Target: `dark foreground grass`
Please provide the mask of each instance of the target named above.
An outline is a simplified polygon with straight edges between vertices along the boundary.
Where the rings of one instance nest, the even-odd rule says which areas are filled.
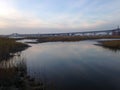
[[[27,67],[26,65],[21,63],[22,64],[16,65],[18,66],[7,67],[3,67],[1,68],[0,66],[0,90],[45,90],[44,87],[43,83],[41,82],[36,81],[35,79],[30,77],[30,76],[27,75]]]
[[[30,46],[27,45],[22,43],[20,43],[15,41],[15,40],[7,38],[0,38],[0,60],[9,58],[11,53],[13,53],[24,50],[25,49]]]
[[[120,40],[113,40],[111,41],[104,41],[100,42],[102,43],[102,46],[107,47],[113,49],[120,49]]]

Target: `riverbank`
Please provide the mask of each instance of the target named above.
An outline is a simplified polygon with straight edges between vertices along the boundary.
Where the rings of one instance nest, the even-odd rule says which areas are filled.
[[[118,79],[120,75],[118,68],[119,69],[120,68],[120,64],[119,59],[120,59],[120,55],[119,51],[117,52],[111,51],[113,50],[106,49],[100,46],[92,45],[95,44],[96,44],[98,40],[83,40],[85,41],[71,42],[52,42],[36,44],[30,44],[32,47],[29,48],[20,54],[26,55],[25,56],[28,73],[31,76],[37,80],[41,80],[44,82],[47,89],[45,90],[72,90],[70,89],[77,90],[88,90],[90,89],[95,90],[99,90],[99,89],[103,90],[107,90],[116,89],[120,90],[119,85],[118,83],[117,85],[115,84],[114,86],[112,82],[116,82],[117,79],[119,84],[120,82]],[[104,75],[103,73],[104,71]]]
[[[10,90],[8,89],[13,90],[44,90],[44,86],[42,82],[39,82],[37,81],[33,78],[28,75],[27,74],[27,67],[23,60],[25,59],[20,59],[22,60],[18,62],[21,62],[15,65],[10,61],[8,60],[10,57],[14,56],[14,53],[24,50],[30,46],[28,45],[23,43],[17,42],[15,41],[17,40],[6,38],[0,38],[0,90]],[[13,65],[15,66],[10,66],[5,63],[10,62]],[[9,61],[4,62],[6,61],[5,60],[7,60]],[[3,61],[4,63],[2,63]]]
[[[100,41],[101,45],[108,48],[115,49],[120,49],[120,40],[113,40],[111,41]]]
[[[21,51],[29,47],[29,45],[23,43],[17,42],[13,39],[5,38],[0,38],[0,60],[6,59],[12,56],[14,52],[15,53]]]
[[[120,36],[51,36],[47,37],[40,37],[34,38],[36,37],[29,37],[25,39],[37,39],[36,42],[26,42],[29,43],[38,43],[51,42],[60,42],[58,41],[65,42],[71,42],[78,41],[87,40],[100,39],[120,39]]]
[[[60,42],[58,41],[63,42],[69,42],[80,41],[87,40],[102,39],[120,39],[120,36],[53,36],[49,37],[45,37],[33,38],[26,38],[29,39],[36,39],[36,42],[26,42],[28,43],[32,43],[36,44],[37,43],[52,42]],[[120,49],[120,40],[109,40],[111,41],[107,40],[105,41],[99,41],[102,43],[100,44],[99,45],[110,48],[116,49]]]

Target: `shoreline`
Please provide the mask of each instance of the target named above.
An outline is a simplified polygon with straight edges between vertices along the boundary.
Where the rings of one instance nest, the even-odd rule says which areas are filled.
[[[36,42],[29,42],[31,41],[25,43],[34,43],[32,44],[37,43],[51,42],[60,42],[58,41],[65,42],[70,42],[79,41],[88,40],[101,39],[120,39],[120,36],[51,36],[47,37],[27,37],[23,39],[37,39]]]
[[[53,36],[51,37],[45,37],[33,38],[38,40],[35,41],[37,42],[25,42],[27,43],[36,44],[40,43],[53,42],[74,42],[79,41],[90,40],[101,39],[105,39],[107,40],[103,41],[97,41],[100,43],[94,45],[97,45],[109,48],[114,49],[120,49],[120,40],[113,40],[112,39],[116,39],[120,39],[120,36],[102,36],[104,37],[98,36]],[[32,38],[26,38],[29,39],[34,39]],[[108,39],[110,39],[112,40],[109,40],[106,39]]]
[[[27,75],[26,71],[27,73],[27,67],[24,62],[20,61],[22,62],[16,65],[18,66],[8,67],[10,68],[3,67],[5,68],[1,67],[0,68],[0,72],[1,70],[0,75],[1,75],[0,80],[0,90],[2,89],[3,90],[3,89],[6,90],[10,89],[11,90],[44,90],[45,86],[42,81],[39,82],[34,79],[36,78],[33,78],[28,75]],[[7,38],[0,38],[0,62],[5,61],[3,60],[8,60],[10,58],[15,56],[15,53],[22,51],[28,48],[29,47],[31,46],[28,45],[23,43],[17,42],[15,40]]]
[[[13,39],[5,38],[0,38],[0,61],[1,61],[5,59],[6,60],[11,57],[14,56],[14,53],[22,51],[28,48],[29,47],[31,46],[28,45],[23,43],[17,42]]]
[[[37,39],[36,42],[25,42],[28,43],[36,44],[40,43],[53,42],[61,42],[59,41],[64,42],[73,42],[87,40],[103,39],[113,39],[117,38],[115,39],[120,39],[120,36],[103,36],[105,37],[97,36],[90,36],[92,37],[88,36],[54,36],[52,37],[46,37],[32,38],[33,37],[29,38],[25,38],[28,39]],[[18,42],[17,43],[15,39],[4,38],[0,38],[0,61],[6,59],[10,58],[10,57],[14,56],[14,53],[22,51],[28,48],[29,47],[30,47],[29,45],[24,43]],[[120,49],[120,40],[107,40],[105,41],[99,41],[99,44],[97,45],[101,46],[106,47],[113,49]]]
[[[36,44],[40,43],[53,42],[73,42],[80,41],[89,40],[102,39],[106,39],[105,41],[97,41],[100,43],[94,45],[102,46],[107,48],[116,49],[120,49],[120,39],[119,41],[120,37],[120,36],[103,36],[105,37],[98,36],[94,36],[90,37],[86,36],[54,36],[52,37],[45,37],[35,38],[36,40],[37,38],[36,42],[25,42],[27,43]],[[29,38],[29,39],[33,39],[33,38]],[[117,39],[116,40],[112,40],[113,39]],[[106,40],[109,39],[111,39],[111,40]]]
[[[24,71],[22,66],[22,68],[18,68],[14,67],[13,68],[7,69],[8,72],[6,73],[6,70],[2,69],[4,70],[1,71],[5,71],[5,73],[5,74],[9,76],[10,73],[11,75],[11,70],[13,70],[14,74],[13,72],[13,76],[11,80],[11,78],[10,76],[11,81],[10,83],[6,81],[9,81],[9,77],[8,80],[5,81],[5,85],[4,83],[2,88],[9,88],[17,90],[16,88],[25,89],[34,89],[32,88],[37,89],[44,90],[44,88],[46,88],[45,84],[42,82],[37,82],[36,80],[25,73],[26,72],[26,68]],[[14,49],[13,49],[12,53],[15,53],[16,51],[18,52],[24,50],[29,47],[29,45],[22,43],[14,41],[16,40],[10,39],[5,40],[7,39],[4,40],[6,41],[1,43],[6,43],[2,45],[5,46],[6,46],[8,42],[12,44],[8,45],[11,47],[12,46],[13,47],[17,49]],[[111,47],[106,45],[111,45],[112,49],[114,47],[112,47],[114,44],[115,49],[118,48],[118,47],[115,47],[119,45],[119,49],[120,49],[120,40],[114,40],[109,41],[99,41],[100,44],[97,45],[108,47]],[[77,40],[81,41],[83,40],[79,40],[81,38],[77,39],[78,40],[73,39],[70,40],[70,36],[69,39],[65,39],[66,40],[62,42],[67,42],[67,40],[69,40],[69,42],[73,42],[72,40],[77,41]],[[63,39],[58,38],[60,39],[55,39],[57,43],[57,40],[65,40],[62,38]],[[84,37],[84,40],[93,40],[96,38],[92,39],[85,39]],[[55,42],[54,39],[50,39],[50,40],[54,40],[52,41],[48,41],[51,42]],[[14,83],[13,80],[12,81],[13,77],[15,81]],[[15,46],[13,45],[17,45],[18,46]],[[49,39],[49,37],[47,38]],[[76,36],[75,38],[77,38]],[[4,47],[3,49],[5,49]],[[16,78],[17,76],[17,80]],[[4,77],[4,74],[3,75]],[[6,77],[5,78],[6,80]],[[4,79],[3,80],[4,82]],[[15,86],[14,84],[15,83]]]
[[[118,50],[119,49],[120,51],[120,40],[112,40],[108,41],[99,41],[100,44],[97,45],[102,46],[106,48]]]

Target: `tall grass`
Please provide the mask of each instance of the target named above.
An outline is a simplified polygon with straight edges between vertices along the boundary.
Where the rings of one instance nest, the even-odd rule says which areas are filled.
[[[8,58],[10,55],[10,53],[14,53],[22,50],[28,47],[28,45],[21,43],[15,41],[15,40],[7,38],[1,38],[0,36],[0,60],[3,59]]]
[[[15,56],[15,57],[7,61],[1,61],[0,64],[0,90],[45,90],[45,86],[43,82],[42,81],[38,81],[34,78],[28,75],[27,71],[27,67],[25,58],[24,58],[20,56],[18,57],[19,56]],[[16,63],[15,63],[17,59],[18,60],[20,60]]]
[[[115,40],[111,41],[103,41],[102,44],[105,48],[106,47],[116,49],[120,49],[120,40]]]
[[[109,38],[107,39],[114,38],[120,38],[120,36],[53,36],[49,37],[43,37],[35,38],[39,40],[37,41],[41,43],[44,42],[50,42],[63,41],[69,41],[67,42],[72,41],[78,41],[85,40],[98,39],[105,39]]]

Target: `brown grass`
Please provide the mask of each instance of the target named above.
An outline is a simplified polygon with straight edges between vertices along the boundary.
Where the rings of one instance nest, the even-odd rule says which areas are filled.
[[[28,47],[28,45],[21,43],[15,41],[15,40],[7,38],[0,38],[0,60],[6,58],[8,58],[10,55],[10,53],[14,53],[22,50]]]
[[[120,49],[120,40],[114,40],[112,41],[102,41],[102,45],[105,47],[117,49]]]
[[[66,42],[73,41],[77,41],[86,40],[99,39],[105,39],[103,38],[107,39],[108,37],[108,39],[113,38],[120,38],[120,36],[54,36],[50,37],[44,37],[36,38],[36,40],[37,38],[39,43],[46,42],[51,42],[64,41],[68,41]]]

